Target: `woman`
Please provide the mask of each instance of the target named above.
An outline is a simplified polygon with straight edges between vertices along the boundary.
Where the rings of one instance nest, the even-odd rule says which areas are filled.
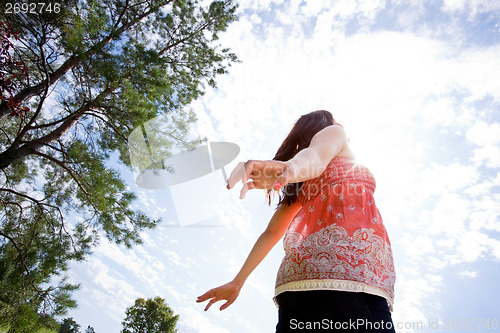
[[[243,198],[249,189],[259,189],[272,189],[281,193],[277,209],[265,230],[256,242],[247,259],[233,281],[213,289],[198,297],[197,302],[209,300],[205,312],[217,301],[226,300],[220,309],[225,309],[235,301],[243,284],[249,275],[285,233],[284,242],[285,256],[278,271],[274,300],[279,308],[276,332],[347,330],[362,332],[394,332],[390,311],[393,303],[395,275],[390,243],[380,215],[374,201],[375,180],[367,168],[356,163],[343,127],[335,121],[330,112],[321,110],[301,116],[282,144],[272,161],[250,161],[238,164],[228,180],[228,190],[241,180],[243,185],[239,198]]]

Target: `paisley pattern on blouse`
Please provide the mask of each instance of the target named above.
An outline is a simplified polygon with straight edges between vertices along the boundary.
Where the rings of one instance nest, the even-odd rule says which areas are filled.
[[[278,271],[275,296],[285,291],[324,289],[371,293],[386,298],[391,309],[394,296],[395,273],[390,242],[380,214],[375,204],[373,194],[376,186],[374,177],[368,169],[350,158],[336,157],[330,163],[322,175],[303,184],[298,198],[303,206],[291,221],[284,239],[285,256]]]

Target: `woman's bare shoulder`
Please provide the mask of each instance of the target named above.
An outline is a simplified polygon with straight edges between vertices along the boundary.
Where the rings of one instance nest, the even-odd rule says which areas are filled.
[[[333,140],[337,141],[339,140],[343,140],[347,141],[347,137],[343,127],[342,127],[338,125],[334,124],[324,128],[317,133],[313,136],[312,140]]]
[[[321,138],[325,140],[330,140],[333,142],[342,142],[342,147],[338,152],[335,157],[347,157],[355,159],[355,156],[351,149],[349,145],[349,140],[345,131],[343,127],[337,124],[333,124],[325,128],[316,134],[321,134]]]

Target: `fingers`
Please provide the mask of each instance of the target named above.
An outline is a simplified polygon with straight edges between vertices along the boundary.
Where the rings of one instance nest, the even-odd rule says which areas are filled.
[[[210,299],[209,303],[206,306],[204,310],[205,311],[207,311],[214,303],[218,301],[215,291],[213,289],[198,297],[196,301],[198,303],[203,302],[209,299]]]
[[[209,291],[202,295],[197,298],[196,302],[203,302],[211,298],[215,297],[215,293],[213,289],[209,290]]]
[[[227,188],[230,189],[234,187],[234,185],[244,178],[245,172],[245,164],[244,162],[240,162],[233,170],[230,175],[230,176],[227,181]]]
[[[219,299],[215,297],[211,299],[204,309],[204,311],[208,311],[211,306],[215,303],[224,299]],[[234,301],[227,300],[220,308],[220,312],[221,311],[229,307]],[[197,301],[198,303],[198,300]]]
[[[263,163],[263,161],[249,160],[244,164],[245,170],[244,179],[242,180],[245,184],[251,177],[252,171],[257,168],[262,167]]]
[[[240,192],[240,199],[244,198],[248,190],[257,188],[264,189],[274,188],[279,189],[288,183],[289,176],[287,163],[280,161],[249,160],[246,162],[240,162],[234,169],[228,179],[227,186],[228,190],[232,188],[240,181],[244,184]]]
[[[231,301],[227,301],[227,302],[223,304],[220,308],[220,312],[221,311],[225,309],[230,306],[233,302]]]
[[[211,292],[207,292],[207,293],[203,295],[198,297],[196,301],[198,303],[203,302],[209,299],[210,299],[209,303],[205,307],[204,311],[208,311],[211,306],[215,303],[219,301],[224,300],[224,298],[219,298],[214,294],[208,294]],[[220,308],[221,311],[225,309],[231,305],[234,301],[227,300]]]
[[[215,303],[219,301],[225,300],[226,301],[220,308],[220,310],[223,310],[230,306],[236,299],[238,297],[239,291],[241,287],[238,283],[232,281],[216,288],[210,290],[197,298],[197,303],[202,302],[208,300],[210,300],[203,311],[208,311],[211,306]]]
[[[234,187],[236,183],[240,181],[244,184],[242,189],[240,192],[240,199],[243,199],[248,191],[248,190],[257,188],[256,187],[254,182],[247,182],[252,177],[252,173],[256,167],[257,168],[264,166],[264,161],[250,160],[246,162],[241,162],[235,167],[227,181],[227,189],[230,189]]]
[[[240,199],[244,199],[245,196],[248,191],[248,190],[256,188],[255,183],[252,181],[244,184],[240,192]]]
[[[204,311],[207,311],[215,302],[220,301],[216,298],[212,298],[205,308]]]
[[[235,184],[239,182],[241,180],[242,183],[246,183],[250,177],[251,174],[254,167],[255,162],[259,162],[260,161],[256,161],[250,160],[246,162],[242,162],[238,163],[231,173],[230,176],[227,181],[227,188],[229,189],[233,188]]]
[[[210,300],[208,304],[206,306],[204,310],[205,311],[206,311],[216,302],[225,298],[220,298],[220,295],[216,295],[221,292],[217,292],[222,288],[220,287],[219,287],[211,289],[204,294],[198,297],[196,301],[198,303],[203,302],[207,300]]]

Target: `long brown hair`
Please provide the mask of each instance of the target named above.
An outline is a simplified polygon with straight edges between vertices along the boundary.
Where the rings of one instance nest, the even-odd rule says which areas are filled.
[[[314,135],[323,129],[331,125],[336,124],[335,120],[330,112],[325,110],[317,110],[301,116],[296,122],[287,136],[279,148],[273,160],[283,161],[287,161],[293,158],[301,150],[308,147]],[[285,204],[289,205],[297,200],[297,196],[302,185],[302,181],[298,183],[290,183],[283,187],[279,193],[279,200],[278,205]],[[269,189],[267,193],[269,205],[271,202],[272,191]]]

